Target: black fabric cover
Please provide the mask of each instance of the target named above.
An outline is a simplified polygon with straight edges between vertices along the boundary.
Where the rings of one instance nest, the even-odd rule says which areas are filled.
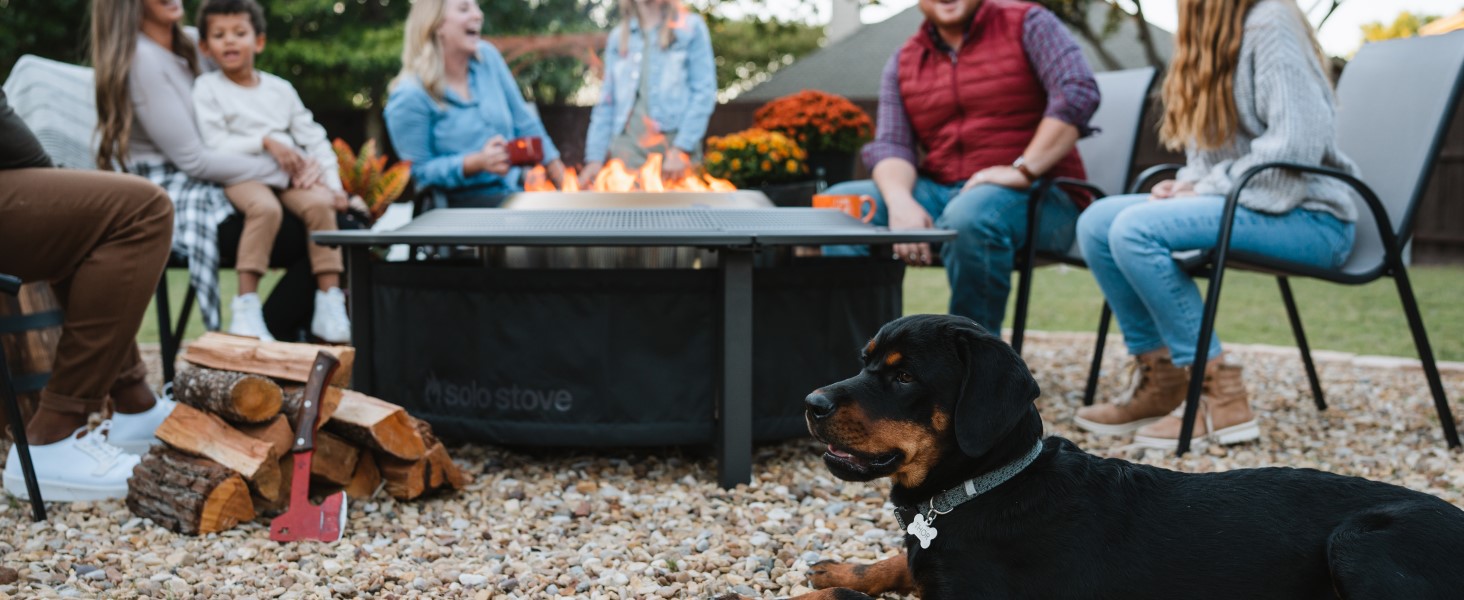
[[[374,266],[375,342],[371,367],[375,394],[430,422],[438,434],[450,440],[534,446],[632,446],[702,444],[714,441],[713,403],[718,393],[720,272],[716,270],[485,269],[481,267],[380,263]],[[816,259],[754,269],[754,439],[762,442],[806,435],[801,399],[816,387],[851,376],[859,369],[858,351],[883,323],[900,316],[903,263],[862,259]]]

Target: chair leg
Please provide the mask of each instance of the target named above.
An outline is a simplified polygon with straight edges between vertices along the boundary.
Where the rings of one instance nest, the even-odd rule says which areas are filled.
[[[1035,259],[1035,246],[1029,243],[1025,251],[1026,257],[1024,264],[1019,269],[1019,281],[1014,316],[1012,339],[1011,345],[1016,353],[1020,356],[1022,352],[1031,290],[1033,271],[1033,263]]]
[[[1103,304],[1095,347],[1083,399],[1083,406],[1091,406],[1094,401],[1103,359],[1103,355],[1106,343],[1106,338],[1110,325],[1112,314],[1111,308],[1105,300]]]
[[[168,293],[166,270],[158,283],[155,295],[155,308],[162,362],[162,367],[165,395],[175,378],[175,359],[177,352],[177,343],[174,338],[171,323],[171,311]]]
[[[1277,280],[1293,333],[1298,346],[1311,387],[1315,403],[1319,411],[1324,411],[1327,407],[1317,373],[1291,289],[1288,278],[1278,276]]]
[[[1437,366],[1407,273],[1406,268],[1394,268],[1394,277],[1413,338],[1423,366],[1449,448],[1460,448],[1460,440],[1445,393]]]
[[[0,347],[0,382],[6,395],[3,400],[6,405],[7,417],[11,424],[13,440],[20,463],[26,488],[30,501],[34,521],[45,521],[47,517],[29,450],[29,446],[25,431],[25,425],[3,350]]]
[[[1196,343],[1195,354],[1191,367],[1191,375],[1187,393],[1184,414],[1176,456],[1181,456],[1189,450],[1205,378],[1206,364],[1210,358],[1208,354],[1208,346],[1213,336],[1213,328],[1217,313],[1223,273],[1223,250],[1216,262],[1214,273],[1211,275],[1205,303],[1201,326]]]

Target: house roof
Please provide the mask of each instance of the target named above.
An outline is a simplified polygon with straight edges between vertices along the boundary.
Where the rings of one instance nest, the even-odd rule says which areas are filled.
[[[809,88],[838,94],[853,99],[877,99],[881,73],[890,56],[917,30],[924,18],[917,5],[913,6],[881,22],[870,24],[774,73],[769,79],[738,96],[738,100],[766,101]],[[1148,65],[1138,34],[1137,25],[1130,19],[1125,19],[1116,32],[1105,40],[1104,47],[1124,69]],[[1149,28],[1161,57],[1167,60],[1172,52],[1172,34],[1151,24]],[[1095,30],[1102,31],[1109,4],[1098,2],[1089,11],[1089,21]],[[1088,42],[1073,34],[1094,70],[1105,70]]]

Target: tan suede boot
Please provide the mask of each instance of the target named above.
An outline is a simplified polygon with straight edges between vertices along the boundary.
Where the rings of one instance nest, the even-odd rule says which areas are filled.
[[[1136,358],[1133,375],[1128,387],[1110,402],[1083,407],[1078,411],[1074,421],[1076,425],[1088,431],[1103,435],[1120,435],[1132,432],[1144,426],[1158,421],[1183,402],[1188,376],[1188,369],[1175,366],[1168,356],[1141,357]]]
[[[1210,442],[1226,445],[1256,440],[1260,436],[1258,422],[1248,404],[1248,397],[1242,378],[1242,367],[1221,362],[1211,366],[1206,370],[1204,386],[1191,440],[1196,443]],[[1171,449],[1177,448],[1183,418],[1184,408],[1182,404],[1160,421],[1137,430],[1134,441],[1135,446]]]

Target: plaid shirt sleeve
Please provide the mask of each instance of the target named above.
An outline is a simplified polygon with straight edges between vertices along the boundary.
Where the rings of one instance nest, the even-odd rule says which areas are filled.
[[[1027,57],[1048,95],[1048,100],[1044,116],[1055,118],[1072,125],[1085,137],[1096,131],[1088,123],[1100,103],[1100,95],[1093,73],[1076,42],[1053,13],[1045,9],[1036,8],[1027,12],[1024,24],[1022,43]]]
[[[911,124],[899,91],[898,50],[889,60],[884,68],[881,80],[877,113],[875,139],[862,148],[862,158],[865,165],[872,170],[882,159],[897,158],[907,161],[912,165],[918,165],[916,146]]]

